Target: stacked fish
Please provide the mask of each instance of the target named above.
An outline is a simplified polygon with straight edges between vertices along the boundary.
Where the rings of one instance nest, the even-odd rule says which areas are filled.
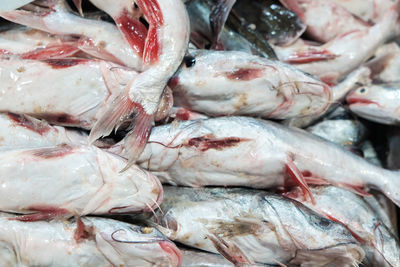
[[[1,27],[0,42],[0,266],[359,266],[400,266],[400,254],[395,205],[400,206],[400,148],[400,133],[395,127],[400,121],[400,49],[395,39],[400,35],[400,0],[394,0],[197,0],[92,0],[88,1],[74,0],[7,0],[0,4]]]

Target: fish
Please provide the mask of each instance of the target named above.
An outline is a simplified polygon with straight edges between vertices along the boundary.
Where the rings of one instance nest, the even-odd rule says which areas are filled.
[[[339,35],[332,40],[322,45],[298,45],[296,52],[287,53],[283,47],[279,49],[274,48],[277,55],[280,60],[286,61],[290,59],[293,65],[304,71],[317,76],[324,82],[330,85],[334,85],[341,81],[347,75],[371,57],[381,45],[390,39],[398,35],[398,20],[399,14],[394,6],[387,10],[382,19],[374,25],[364,30],[356,30]],[[290,47],[286,49],[292,50]]]
[[[61,217],[80,216],[89,214],[106,215],[151,211],[157,208],[162,199],[163,192],[162,187],[157,178],[152,174],[134,165],[124,173],[119,173],[119,169],[126,164],[126,160],[113,154],[104,151],[94,146],[64,145],[57,146],[7,150],[0,153],[1,170],[0,185],[0,211],[19,213],[18,220],[26,221],[47,220]]]
[[[389,125],[399,125],[400,121],[400,104],[398,100],[400,96],[400,82],[395,83],[371,84],[369,85],[361,86],[349,94],[346,99],[350,110],[356,115],[371,121]]]
[[[151,134],[147,145],[137,163],[156,174],[165,183],[194,187],[207,186],[242,186],[256,188],[273,188],[297,185],[303,189],[303,193],[308,199],[312,199],[312,195],[307,188],[309,184],[331,184],[345,188],[366,196],[369,188],[376,189],[384,194],[399,207],[400,201],[400,193],[398,184],[400,183],[400,172],[392,171],[380,168],[351,153],[342,147],[300,129],[288,127],[269,121],[245,117],[221,117],[201,120],[175,122],[167,125],[154,127]]]
[[[295,190],[284,195],[299,201],[319,214],[327,218],[340,223],[345,226],[360,243],[363,244],[363,248],[366,253],[367,266],[400,266],[400,247],[398,239],[380,219],[369,205],[363,198],[343,189],[331,186],[319,186],[310,188],[316,200],[314,204],[306,200],[303,200],[301,196],[301,190]]]
[[[104,21],[87,19],[81,17],[73,13],[67,3],[63,0],[54,0],[52,1],[45,1],[35,2],[39,7],[33,4],[26,6],[22,9],[17,10],[0,12],[0,16],[7,20],[33,28],[54,34],[63,35],[76,35],[81,37],[78,48],[91,56],[116,63],[122,65],[130,67],[137,71],[142,71],[142,60],[140,56],[132,50],[129,44],[120,33],[116,25]]]
[[[131,80],[121,93],[113,95],[107,103],[104,111],[99,112],[99,118],[91,130],[89,137],[89,142],[92,143],[101,137],[109,135],[115,127],[117,130],[122,121],[135,114],[135,120],[132,126],[133,128],[127,135],[124,140],[129,151],[127,165],[124,170],[133,164],[142,151],[150,133],[154,115],[158,108],[163,91],[168,81],[180,65],[186,51],[188,45],[190,32],[189,27],[189,19],[184,5],[182,0],[137,0],[135,2],[143,13],[149,24],[149,28],[145,43],[142,60],[144,65],[144,71]]]
[[[143,227],[110,219],[95,217],[85,217],[80,220],[86,225],[85,232],[77,236],[76,229],[80,221],[53,221],[23,222],[15,220],[15,216],[3,213],[0,217],[0,233],[2,237],[0,249],[0,265],[5,267],[18,266],[58,266],[62,267],[73,266],[97,266],[101,267],[116,266],[153,266],[176,267],[181,266],[182,255],[177,247],[154,228],[148,227]]]
[[[281,3],[287,8],[296,13],[299,17],[307,26],[306,31],[308,36],[313,40],[323,43],[327,42],[333,39],[337,36],[356,30],[363,30],[367,29],[369,25],[365,22],[355,17],[347,10],[345,8],[330,1],[322,0],[280,0]]]
[[[10,113],[0,113],[0,152],[16,149],[23,149],[45,147],[49,147],[66,144],[69,145],[87,145],[87,136],[85,133],[68,129],[58,126],[52,126],[43,120],[39,120],[27,115],[22,115]]]
[[[319,80],[289,65],[241,52],[233,51],[222,51],[190,50],[180,68],[170,81],[169,84],[174,94],[175,105],[208,115],[216,116],[229,115],[247,115],[258,116],[266,118],[283,119],[321,114],[331,103],[331,89]]]
[[[352,266],[363,259],[364,253],[347,229],[340,224],[323,218],[297,202],[275,194],[259,191],[240,188],[229,189],[221,188],[183,188],[170,186],[165,188],[165,197],[161,207],[163,213],[157,211],[156,215],[150,220],[151,225],[155,227],[169,238],[189,246],[215,253],[219,253],[235,265],[248,264],[287,264],[291,265],[300,264],[304,266]]]

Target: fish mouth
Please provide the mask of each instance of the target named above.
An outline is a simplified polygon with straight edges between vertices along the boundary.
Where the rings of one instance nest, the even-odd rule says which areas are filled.
[[[181,252],[172,242],[168,241],[160,241],[159,244],[162,250],[167,253],[172,260],[172,266],[182,266],[183,258],[183,256]]]
[[[351,105],[368,105],[373,104],[379,106],[381,106],[376,102],[368,99],[353,97],[348,97],[347,100],[348,104]]]

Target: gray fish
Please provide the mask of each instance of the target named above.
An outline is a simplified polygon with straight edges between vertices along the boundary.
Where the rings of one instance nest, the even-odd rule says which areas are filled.
[[[363,198],[340,188],[329,186],[310,187],[310,189],[315,199],[315,204],[303,199],[299,190],[295,190],[285,195],[301,202],[310,208],[329,219],[339,222],[344,225],[363,246],[366,253],[366,259],[369,265],[374,266],[400,266],[400,248],[398,239],[387,226],[386,227],[370,206]]]
[[[163,213],[158,212],[153,221],[159,230],[171,239],[196,248],[216,253],[218,252],[235,264],[300,264],[304,266],[353,266],[363,259],[364,253],[347,229],[340,224],[323,218],[301,204],[283,197],[265,192],[245,189],[200,188],[196,189],[173,187],[165,187],[165,200],[161,206]]]

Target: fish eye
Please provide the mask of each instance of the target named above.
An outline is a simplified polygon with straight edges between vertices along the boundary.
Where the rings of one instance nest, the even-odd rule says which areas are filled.
[[[321,218],[318,224],[320,224],[318,225],[324,228],[330,227],[331,223],[331,221],[327,219],[323,218]]]
[[[187,67],[189,68],[195,65],[196,61],[196,59],[192,56],[185,56],[184,58],[184,62],[186,66]]]
[[[363,94],[367,92],[367,90],[364,86],[363,88],[359,89],[359,93]]]

